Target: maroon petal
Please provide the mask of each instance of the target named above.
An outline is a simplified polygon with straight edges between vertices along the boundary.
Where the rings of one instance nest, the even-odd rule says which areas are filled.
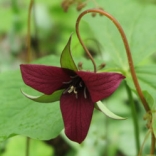
[[[69,93],[71,94],[66,93],[68,94],[63,94],[61,97],[61,109],[65,127],[65,132],[68,138],[73,141],[80,143],[85,139],[86,135],[87,135],[91,120],[94,107],[94,105],[90,98],[84,99],[84,97],[83,93],[79,93],[78,98],[76,98],[74,93]]]
[[[45,94],[51,94],[56,90],[60,88],[63,84],[63,82],[66,82],[70,80],[70,78],[68,74],[62,68],[50,66],[40,65],[32,65],[28,64],[30,65],[20,65],[23,81],[29,86],[39,91],[44,93]]]
[[[90,72],[78,71],[77,74],[81,77],[85,84],[90,94],[91,98],[93,102],[96,102],[102,99],[106,98],[112,94],[118,87],[122,79],[123,80],[125,78],[122,74],[116,73],[107,73],[109,72],[101,73],[96,73]]]

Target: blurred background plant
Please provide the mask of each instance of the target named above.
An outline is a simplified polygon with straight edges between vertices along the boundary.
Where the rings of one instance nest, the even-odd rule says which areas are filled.
[[[94,70],[91,64],[79,43],[75,33],[75,23],[80,11],[87,8],[99,7],[107,10],[117,18],[123,27],[127,35],[133,52],[135,52],[134,58],[134,62],[142,67],[145,65],[155,65],[156,59],[155,46],[156,26],[156,0],[149,1],[131,0],[115,2],[111,0],[109,2],[101,0],[97,1],[92,0],[65,0],[61,1],[43,0],[35,0],[33,9],[31,15],[31,51],[33,56],[33,60],[44,64],[55,65],[59,65],[59,57],[71,33],[74,33],[72,43],[72,49],[75,62],[82,62],[85,69]],[[44,141],[40,141],[45,137],[37,137],[34,135],[30,141],[30,156],[103,156],[135,156],[137,152],[134,133],[133,119],[131,112],[131,105],[123,83],[118,90],[108,99],[103,102],[115,113],[128,119],[121,121],[112,120],[95,110],[88,136],[81,145],[74,143],[67,139],[62,131],[60,135],[54,139]],[[0,99],[7,105],[1,108],[1,112],[9,106],[14,105],[22,105],[25,101],[8,100],[4,93],[3,86],[5,86],[6,82],[3,85],[3,81],[8,75],[6,73],[19,70],[19,64],[26,63],[27,47],[27,24],[29,0],[0,0],[0,76],[4,75],[0,81],[1,85]],[[106,63],[105,71],[120,71],[129,72],[126,58],[119,34],[111,23],[105,18],[95,14],[91,14],[84,18],[81,25],[81,31],[84,41],[91,53],[94,57],[97,64]],[[32,136],[24,132],[19,132],[13,129],[6,137],[1,131],[0,155],[5,156],[20,156],[25,154],[26,146],[26,138],[23,136]],[[139,122],[139,135],[140,143],[142,143],[147,132],[146,126],[143,117],[145,113],[137,96],[133,92],[133,96],[137,113],[137,117]],[[150,146],[150,139],[148,139],[145,146],[143,153],[148,153]],[[5,124],[1,122],[0,126],[0,130],[5,131]],[[3,118],[5,113],[0,115],[3,122],[7,122]],[[15,107],[9,107],[13,112]],[[49,125],[52,119],[48,118]],[[22,136],[14,136],[19,133]],[[10,91],[10,95],[15,93]],[[8,116],[7,121],[11,119]],[[5,87],[7,90],[10,86]],[[152,80],[155,82],[154,77]],[[2,139],[3,134],[5,137]]]

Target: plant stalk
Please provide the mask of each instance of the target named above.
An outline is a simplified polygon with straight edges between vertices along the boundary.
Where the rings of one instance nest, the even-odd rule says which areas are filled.
[[[131,111],[133,122],[134,127],[135,141],[137,153],[138,155],[140,148],[140,136],[139,133],[140,135],[139,131],[139,127],[137,115],[135,104],[133,98],[132,93],[129,87],[125,81],[125,83],[126,89],[128,97],[131,107]]]
[[[31,12],[34,2],[34,0],[30,0],[29,9],[28,10],[28,14],[27,29],[27,62],[30,63],[31,59],[31,49],[30,51],[31,47],[31,34],[30,36],[31,32],[31,29],[30,31],[31,25]],[[29,156],[30,142],[30,138],[27,137],[26,140],[26,147],[25,156]]]
[[[26,147],[25,156],[29,156],[30,150],[30,138],[26,137]]]
[[[145,143],[147,140],[151,132],[150,128],[147,132],[147,134],[145,136],[144,140],[142,144],[139,152],[137,156],[142,156],[142,154]]]
[[[149,115],[153,116],[152,115],[149,105],[144,96],[138,81],[134,67],[134,65],[132,57],[131,52],[126,35],[125,35],[124,31],[118,21],[111,15],[105,11],[104,10],[96,9],[90,9],[83,11],[78,17],[76,23],[76,33],[80,43],[89,57],[93,64],[94,68],[94,72],[96,72],[96,65],[93,58],[88,50],[84,44],[81,38],[79,31],[79,25],[81,18],[85,15],[89,13],[100,13],[98,14],[103,15],[110,19],[115,25],[118,30],[120,34],[125,48],[128,61],[130,71],[133,81],[134,84],[139,97],[141,100],[143,106],[146,112],[151,114]],[[151,154],[153,154],[155,146],[155,138],[153,132],[151,132],[152,137],[151,140]],[[137,143],[137,150],[139,146],[139,143]],[[137,130],[136,133],[138,133]]]
[[[35,44],[34,49],[35,47],[35,52],[38,58],[40,57],[40,53],[39,42],[38,30],[37,26],[36,15],[36,11],[35,0],[32,1],[34,1],[33,4],[33,17],[34,31],[34,36]]]
[[[150,109],[148,104],[143,94],[138,81],[135,71],[133,61],[131,54],[130,48],[128,42],[128,41],[124,32],[121,26],[117,20],[111,15],[105,11],[104,10],[96,9],[90,9],[83,11],[78,17],[76,23],[76,31],[79,41],[86,52],[93,63],[94,67],[94,71],[96,72],[96,66],[94,61],[91,55],[86,47],[83,42],[80,36],[79,29],[79,25],[81,18],[85,15],[89,13],[98,13],[105,16],[111,20],[115,25],[120,33],[121,36],[124,44],[127,56],[128,61],[131,74],[135,87],[139,96],[146,111],[146,112],[150,112]]]
[[[31,12],[34,2],[34,0],[31,0],[29,6],[28,14],[27,29],[27,61],[29,64],[32,59],[31,58],[31,34],[30,36],[31,32]]]
[[[150,154],[153,155],[154,155],[155,147],[156,142],[155,137],[153,132],[151,132],[151,145]]]

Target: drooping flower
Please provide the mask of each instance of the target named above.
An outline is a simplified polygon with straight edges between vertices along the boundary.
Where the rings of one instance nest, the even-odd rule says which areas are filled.
[[[64,123],[65,131],[66,136],[71,140],[80,143],[84,140],[88,132],[94,108],[94,104],[98,101],[106,98],[110,96],[118,87],[121,81],[125,78],[122,74],[116,73],[102,72],[104,73],[98,73],[86,71],[79,71],[76,66],[71,55],[70,47],[71,37],[62,53],[61,58],[61,67],[50,66],[42,65],[28,64],[24,64],[20,65],[23,81],[29,86],[45,94],[47,97],[58,93],[60,98],[60,106]]]

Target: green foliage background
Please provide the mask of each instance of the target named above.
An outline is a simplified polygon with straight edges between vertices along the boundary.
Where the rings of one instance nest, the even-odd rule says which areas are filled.
[[[0,26],[0,112],[0,141],[4,143],[9,138],[18,135],[26,136],[40,140],[47,140],[57,137],[63,128],[63,124],[58,102],[47,104],[42,104],[34,102],[26,98],[21,94],[20,89],[33,95],[42,95],[28,87],[23,83],[19,69],[19,64],[26,63],[26,46],[27,24],[27,18],[29,1],[5,0],[0,0],[0,15],[1,19]],[[97,3],[116,18],[122,26],[127,36],[131,49],[138,78],[145,95],[152,109],[155,110],[156,106],[156,77],[156,57],[155,53],[156,49],[156,0],[138,0],[118,0],[117,2],[113,0],[98,0]],[[35,0],[35,20],[37,28],[37,33],[36,33],[35,24],[32,24],[32,50],[34,61],[31,63],[47,64],[49,65],[60,66],[60,55],[70,36],[74,31],[71,47],[74,60],[76,63],[83,62],[84,69],[94,70],[91,62],[87,60],[83,50],[78,41],[75,32],[75,22],[79,14],[76,10],[74,6],[70,7],[67,13],[63,12],[60,1],[42,0]],[[105,153],[110,156],[115,156],[121,152],[125,155],[132,156],[136,154],[132,117],[130,113],[130,105],[125,91],[124,84],[121,84],[120,88],[108,99],[103,102],[115,113],[128,119],[124,121],[118,121],[109,119],[99,112],[95,111],[89,133],[86,139],[82,145],[78,145],[69,141],[62,133],[61,136],[71,147],[72,151],[73,149],[78,156],[84,154],[97,156]],[[142,119],[145,113],[137,96],[130,74],[124,47],[120,35],[114,25],[105,17],[97,15],[93,18],[89,13],[81,22],[81,34],[87,47],[94,51],[95,55],[95,60],[98,66],[103,62],[106,63],[106,67],[101,71],[113,71],[125,73],[126,78],[126,82],[134,93],[133,96],[136,102],[136,106],[140,130],[140,140],[142,142],[146,133],[145,123]],[[155,115],[153,115],[153,127],[156,136],[156,124]],[[95,7],[94,3],[89,1],[86,8],[91,8]],[[10,151],[11,141],[7,141],[10,143],[6,143],[7,149],[6,153]],[[39,46],[35,46],[35,41],[36,35],[39,40]],[[149,150],[149,144],[147,143],[144,153]],[[95,38],[98,42],[91,40]],[[32,12],[32,22],[34,21]],[[129,149],[130,146],[135,148]]]

